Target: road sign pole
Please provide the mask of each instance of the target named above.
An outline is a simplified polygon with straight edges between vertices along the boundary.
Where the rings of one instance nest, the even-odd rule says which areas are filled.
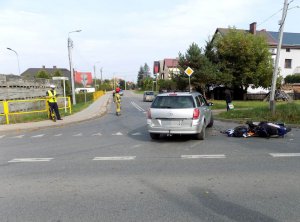
[[[189,78],[189,92],[191,92],[191,88],[190,75]]]

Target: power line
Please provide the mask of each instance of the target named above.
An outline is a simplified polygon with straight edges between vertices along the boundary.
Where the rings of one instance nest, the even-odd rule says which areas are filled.
[[[273,14],[262,22],[257,25],[258,26],[259,26],[263,24],[269,20],[283,10],[283,8],[281,8],[281,9],[277,11],[277,12]],[[294,6],[294,7],[287,9],[289,10],[295,8],[300,8],[299,6]],[[294,0],[290,0],[292,1],[289,1],[287,5],[289,6]]]
[[[262,22],[257,25],[258,26],[262,25],[263,24],[269,20],[283,10],[282,7],[281,9],[266,19]]]

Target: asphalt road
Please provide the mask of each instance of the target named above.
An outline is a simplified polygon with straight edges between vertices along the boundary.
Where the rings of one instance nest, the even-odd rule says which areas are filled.
[[[208,130],[206,140],[200,141],[187,137],[165,137],[157,141],[152,141],[146,130],[146,111],[150,104],[142,102],[141,96],[125,93],[122,102],[122,115],[118,117],[114,115],[114,103],[103,118],[61,127],[4,134],[0,134],[0,221],[10,222],[45,221],[49,222],[128,221],[234,221],[242,222],[255,221],[300,221],[300,131],[295,129],[284,138],[232,138],[220,133],[221,130],[234,127],[235,123],[215,121],[214,127]]]

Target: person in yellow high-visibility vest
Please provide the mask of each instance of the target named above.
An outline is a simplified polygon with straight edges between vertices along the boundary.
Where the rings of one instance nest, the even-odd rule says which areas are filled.
[[[57,94],[55,89],[55,85],[51,84],[53,85],[50,85],[50,87],[51,89],[46,92],[46,94],[48,101],[49,107],[53,110],[54,110],[57,120],[62,120],[60,115],[57,103],[57,97],[56,99]]]
[[[115,97],[116,111],[116,115],[121,115],[121,97],[119,93],[120,92],[120,88],[118,86],[115,91]]]

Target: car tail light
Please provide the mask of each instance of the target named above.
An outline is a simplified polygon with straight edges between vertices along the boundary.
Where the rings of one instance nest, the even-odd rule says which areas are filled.
[[[148,109],[147,114],[147,119],[152,119],[151,115],[151,111],[152,110]]]
[[[200,115],[200,110],[197,108],[195,108],[193,112],[193,119],[198,119]]]

